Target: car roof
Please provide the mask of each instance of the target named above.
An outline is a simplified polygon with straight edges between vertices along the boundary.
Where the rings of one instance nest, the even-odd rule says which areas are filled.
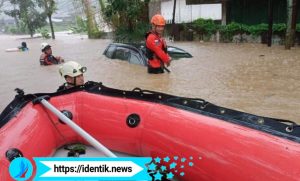
[[[127,47],[133,47],[138,48],[143,45],[145,44],[142,43],[110,43],[110,45],[113,45]]]
[[[145,49],[145,42],[141,43],[110,43],[110,45],[114,45],[120,47],[129,48],[127,49],[132,49],[139,52],[139,53],[143,54],[143,52],[141,52],[144,47]],[[190,53],[180,48],[173,46],[169,46],[168,44],[168,48],[175,48],[175,49],[183,51],[186,56],[186,58],[190,58],[193,57]],[[169,54],[170,52],[170,55],[174,53],[179,53],[177,52],[168,51]]]

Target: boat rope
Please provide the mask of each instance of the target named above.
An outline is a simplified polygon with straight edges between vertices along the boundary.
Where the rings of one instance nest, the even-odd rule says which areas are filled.
[[[285,131],[288,132],[293,132],[294,129],[300,127],[300,125],[293,121],[285,120],[280,120],[276,119],[276,121],[284,123],[288,123],[291,124],[287,126]]]
[[[299,125],[294,122],[292,124],[286,127],[286,132],[293,132],[294,129],[298,127],[300,127],[300,125]]]
[[[152,94],[157,95],[155,94],[159,95],[160,93],[154,91],[146,90],[144,88],[144,90],[140,88],[137,88],[137,87],[133,89],[132,92],[138,92],[144,94]]]
[[[144,90],[140,88],[135,88],[131,91],[133,92],[137,92],[143,94],[148,94],[157,95],[157,98],[161,100],[161,99],[166,98],[166,102],[169,102],[182,101],[181,103],[184,105],[188,105],[190,103],[195,103],[200,104],[200,108],[203,109],[210,103],[204,100],[205,99],[195,98],[189,98],[169,96],[168,95],[153,91],[148,90]]]

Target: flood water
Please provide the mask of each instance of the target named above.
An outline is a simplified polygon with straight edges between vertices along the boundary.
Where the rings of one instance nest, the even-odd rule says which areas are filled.
[[[171,72],[160,75],[148,75],[146,67],[130,64],[125,62],[107,59],[102,53],[111,40],[89,40],[86,36],[76,35],[56,34],[57,40],[29,39],[24,40],[19,36],[0,35],[0,112],[14,97],[16,87],[24,89],[25,93],[54,92],[64,81],[58,73],[58,65],[43,67],[39,65],[40,47],[41,42],[47,42],[52,45],[53,54],[62,56],[66,60],[77,61],[88,68],[85,79],[101,82],[110,87],[128,90],[138,87],[145,89],[153,90],[181,96],[202,98],[217,105],[226,107],[263,116],[292,120],[300,123],[300,47],[285,51],[283,46],[274,46],[270,48],[261,44],[226,44],[191,42],[184,42],[168,43],[171,45],[179,47],[191,53],[194,57],[190,59],[182,59],[174,61],[170,67]],[[26,52],[5,52],[5,49],[19,46],[22,41],[26,41],[30,51]]]

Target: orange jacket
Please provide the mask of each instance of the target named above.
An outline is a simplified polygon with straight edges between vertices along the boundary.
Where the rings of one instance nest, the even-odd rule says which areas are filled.
[[[44,54],[43,53],[40,57],[40,61],[41,65],[47,65],[58,64],[60,63],[58,59],[52,55]]]
[[[166,51],[167,46],[166,45],[165,40],[157,35],[156,33],[150,32],[146,34],[146,47],[147,51],[148,65],[152,67],[153,68],[158,68],[162,66],[161,64],[164,63],[166,64],[170,62],[170,58]]]

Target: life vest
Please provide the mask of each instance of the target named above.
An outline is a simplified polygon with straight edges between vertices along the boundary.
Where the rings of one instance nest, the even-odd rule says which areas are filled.
[[[147,32],[145,36],[146,40],[146,56],[148,59],[148,66],[152,67],[153,68],[158,68],[162,66],[162,63],[169,63],[170,59],[167,53],[167,47],[165,42],[163,38],[159,37],[156,33],[149,31],[151,32]]]
[[[58,60],[52,55],[46,55],[45,58],[40,60],[40,64],[42,65],[46,65],[59,64],[59,60]]]

